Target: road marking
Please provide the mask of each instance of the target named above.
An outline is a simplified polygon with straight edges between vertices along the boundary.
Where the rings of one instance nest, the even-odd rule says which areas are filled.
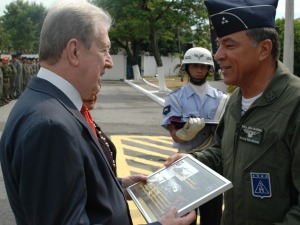
[[[133,174],[141,174],[148,175],[154,172],[163,166],[163,161],[170,156],[175,154],[177,150],[172,147],[172,141],[171,137],[163,136],[141,136],[133,135],[129,136],[117,135],[112,135],[110,138],[115,145],[117,149],[117,171],[118,177],[124,177],[129,176]],[[128,201],[130,211],[134,225],[145,224],[146,222],[141,214],[135,205],[132,201]]]

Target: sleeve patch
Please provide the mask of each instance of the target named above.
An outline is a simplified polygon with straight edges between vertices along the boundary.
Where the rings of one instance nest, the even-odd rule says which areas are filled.
[[[167,107],[166,105],[163,109],[163,115],[167,115],[171,110],[171,106],[169,104]]]

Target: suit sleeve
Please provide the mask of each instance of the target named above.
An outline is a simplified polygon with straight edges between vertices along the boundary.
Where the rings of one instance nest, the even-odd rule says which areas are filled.
[[[14,161],[13,168],[15,171],[15,176],[19,183],[20,191],[19,189],[20,199],[28,221],[33,225],[44,224],[90,224],[85,210],[86,196],[86,190],[82,158],[79,154],[80,150],[71,131],[66,127],[53,123],[53,121],[44,121],[43,123],[39,122],[29,127],[19,142],[17,147],[21,153]]]

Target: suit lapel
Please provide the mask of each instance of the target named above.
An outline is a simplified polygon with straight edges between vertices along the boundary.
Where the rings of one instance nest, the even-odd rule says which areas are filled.
[[[107,159],[101,146],[97,138],[93,133],[88,125],[86,121],[80,112],[69,98],[60,90],[55,86],[49,82],[43,79],[37,77],[33,77],[29,83],[28,88],[47,94],[54,97],[71,115],[75,117],[78,122],[86,129],[88,130],[91,139],[97,148],[106,163],[107,167],[109,167],[111,174],[120,190],[123,193],[122,187],[121,187],[112,170]]]

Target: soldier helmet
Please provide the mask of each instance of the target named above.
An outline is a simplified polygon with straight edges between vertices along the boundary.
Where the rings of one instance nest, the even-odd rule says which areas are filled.
[[[185,65],[190,64],[200,64],[209,65],[211,70],[214,70],[214,63],[212,57],[212,55],[210,51],[204,48],[200,47],[195,47],[190,49],[185,53],[184,58],[181,65],[182,69],[185,69]]]

